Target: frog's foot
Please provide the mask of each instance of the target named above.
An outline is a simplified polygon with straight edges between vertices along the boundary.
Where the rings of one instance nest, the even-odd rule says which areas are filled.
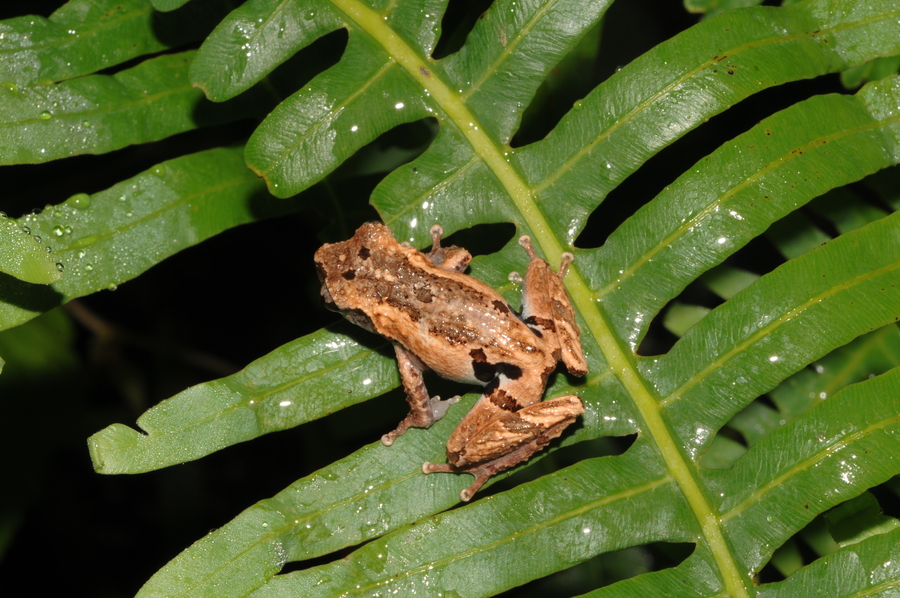
[[[449,408],[460,400],[460,396],[456,396],[446,400],[441,400],[440,396],[436,396],[428,399],[428,410],[424,412],[420,410],[411,411],[403,421],[402,420],[396,429],[382,436],[381,441],[384,446],[391,446],[397,437],[403,434],[411,427],[421,427],[426,428],[431,426],[431,424],[444,416]]]
[[[444,417],[449,407],[459,402],[461,397],[458,395],[445,400],[441,400],[440,396],[436,396],[430,399],[429,402],[435,421]]]
[[[439,224],[435,224],[430,228],[429,233],[432,239],[432,247],[431,252],[434,253],[438,252],[441,249],[440,242],[443,235],[443,228]]]
[[[424,462],[422,466],[422,470],[424,474],[435,473],[469,473],[475,476],[475,481],[466,489],[460,493],[460,497],[463,502],[468,502],[474,495],[488,480],[492,475],[502,469],[494,469],[490,464],[486,464],[480,468],[467,470],[461,470],[450,464],[433,464],[429,462]]]

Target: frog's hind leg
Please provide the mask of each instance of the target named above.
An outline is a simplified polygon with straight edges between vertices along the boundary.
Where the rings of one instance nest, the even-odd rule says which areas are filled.
[[[421,427],[426,428],[445,415],[449,406],[459,401],[459,396],[442,401],[439,396],[430,398],[422,374],[424,367],[416,360],[401,346],[394,344],[401,378],[410,408],[410,412],[400,423],[396,429],[382,436],[381,442],[386,446],[392,445],[395,439],[411,427]]]
[[[469,473],[475,476],[475,481],[460,494],[462,501],[469,501],[475,493],[492,475],[525,461],[536,452],[540,451],[552,440],[557,437],[584,412],[583,404],[577,396],[566,396],[537,403],[495,419],[482,429],[470,442],[477,447],[482,460],[474,465],[452,465],[455,455],[448,455],[452,463],[442,464],[423,463],[423,473],[449,472]]]

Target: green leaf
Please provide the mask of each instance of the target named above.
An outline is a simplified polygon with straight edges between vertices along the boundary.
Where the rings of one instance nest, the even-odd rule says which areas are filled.
[[[14,221],[8,219],[4,215],[0,224],[0,270],[20,280],[34,284],[48,284],[60,279],[60,273],[55,264],[48,255],[47,251],[36,238],[31,236],[29,231],[22,230]]]
[[[690,12],[699,13],[704,13],[705,18],[709,18],[718,14],[739,8],[762,5],[762,0],[684,0],[685,9]]]
[[[61,278],[47,288],[27,285],[9,277],[0,278],[0,329],[12,327],[68,300],[106,289],[113,289],[171,255],[236,225],[289,212],[297,206],[284,202],[275,203],[266,197],[259,181],[243,166],[242,150],[221,148],[170,160],[95,195],[78,194],[35,215],[27,215],[18,222],[31,230],[32,236],[39,236],[52,251],[51,258],[64,269]]]
[[[840,546],[851,545],[872,536],[888,533],[900,526],[899,520],[883,515],[881,507],[876,498],[868,491],[859,496],[833,509],[825,514],[824,518],[828,524],[832,535]]]
[[[204,101],[201,92],[191,87],[187,75],[193,52],[158,57],[111,76],[101,75],[88,76],[57,84],[10,88],[0,90],[5,96],[0,104],[0,164],[39,163],[73,155],[106,153],[129,145],[157,140],[196,128],[201,124],[216,124],[248,116],[248,105],[246,101],[215,107]]]
[[[834,553],[799,571],[786,580],[761,589],[757,595],[763,598],[786,598],[816,593],[817,589],[828,588],[829,595],[837,598],[880,595],[888,595],[896,585],[900,572],[896,559],[885,561],[885,556],[891,554],[900,539],[900,529],[893,532],[872,537],[860,543]]]
[[[181,7],[185,4],[187,4],[189,0],[151,0],[152,5],[159,11],[171,11]]]
[[[36,16],[24,16],[0,22],[0,79],[6,86],[16,88],[70,79],[120,64],[137,57],[162,51],[202,38],[227,11],[228,3],[222,0],[196,0],[181,14],[163,15],[153,12],[149,0],[71,0],[47,18]]]
[[[95,469],[100,473],[140,473],[199,458],[220,449],[264,434],[298,425],[376,396],[396,386],[399,381],[394,361],[362,346],[340,333],[323,330],[283,346],[231,376],[190,388],[146,412],[136,423],[147,433],[141,434],[123,425],[115,424],[93,435],[88,442]]]
[[[900,67],[900,55],[895,55],[876,59],[865,64],[849,69],[841,74],[841,81],[844,86],[848,88],[856,88],[869,81],[873,81],[881,79],[897,72]]]

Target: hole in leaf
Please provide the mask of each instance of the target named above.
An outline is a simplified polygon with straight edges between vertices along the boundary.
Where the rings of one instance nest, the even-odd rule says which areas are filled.
[[[510,142],[511,147],[516,148],[541,140],[554,129],[562,118],[572,109],[574,104],[589,94],[592,89],[601,82],[598,65],[600,55],[598,51],[604,22],[602,20],[584,35],[579,43],[553,68],[537,90],[531,101],[522,114],[521,123]]]
[[[473,256],[486,255],[497,252],[509,243],[516,231],[515,225],[511,223],[491,223],[487,224],[479,224],[458,231],[442,239],[442,246],[455,245],[467,249]]]
[[[760,584],[781,581],[799,569],[846,546],[851,546],[871,536],[888,532],[900,527],[896,514],[900,511],[900,478],[895,477],[875,487],[820,514],[774,552],[770,560],[758,574]]]
[[[645,356],[658,355],[669,351],[678,339],[699,322],[711,311],[748,286],[757,278],[784,262],[784,258],[765,237],[757,237],[726,260],[724,264],[712,268],[686,287],[678,296],[670,301],[651,322],[648,332],[640,344],[638,353]]]
[[[340,180],[346,177],[377,175],[379,181],[395,169],[410,162],[421,155],[432,143],[438,132],[437,119],[430,117],[398,125],[383,133],[374,140],[360,149],[350,158],[340,165],[333,174],[329,175],[329,179]]]
[[[298,571],[301,571],[324,565],[343,559],[366,544],[362,544],[343,548],[334,552],[323,555],[313,558],[300,561],[289,562],[282,567],[280,574],[285,574]]]
[[[568,597],[587,593],[593,590],[649,572],[658,571],[678,566],[694,551],[695,545],[688,543],[675,543],[657,542],[601,554],[572,567],[499,594],[498,598],[539,598]]]
[[[267,85],[280,96],[279,101],[283,100],[307,84],[315,77],[339,62],[344,54],[349,37],[347,30],[341,28],[320,37],[279,65],[262,81],[255,85]]]
[[[836,75],[807,80],[787,83],[760,91],[710,119],[652,156],[639,167],[640,176],[630,175],[608,194],[601,205],[590,216],[583,231],[576,240],[575,247],[584,248],[600,247],[620,224],[653,198],[664,188],[690,169],[704,157],[772,114],[816,94],[844,92]]]
[[[460,50],[465,43],[468,36],[476,23],[491,6],[494,0],[449,0],[441,25],[441,35],[431,57],[441,59]]]
[[[877,188],[874,179],[872,184],[869,183],[869,179],[873,179],[882,172],[887,171],[898,171],[897,167],[894,166],[869,176],[862,180],[848,185],[844,187],[858,197],[860,201],[875,209],[882,211],[886,214],[892,213],[896,208],[889,203],[889,198],[892,194],[883,193],[882,190]]]
[[[659,43],[696,23],[696,16],[689,14],[676,4],[662,3],[651,0],[633,0],[629,2],[616,2],[611,5],[600,22],[584,34],[580,42],[557,64],[553,67],[522,115],[522,124],[509,144],[513,147],[520,147],[544,138],[572,108],[575,103],[589,94],[597,85],[611,76],[623,65],[627,64]],[[657,16],[652,26],[647,20],[648,12]]]
[[[874,206],[881,207],[888,211],[893,211],[900,208],[900,194],[897,193],[897,189],[900,189],[900,167],[896,166],[884,169],[871,175],[859,183],[859,185],[869,191],[877,198],[877,202],[873,199],[871,200]]]

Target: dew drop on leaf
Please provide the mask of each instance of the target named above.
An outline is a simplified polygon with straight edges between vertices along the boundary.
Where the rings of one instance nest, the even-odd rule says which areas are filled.
[[[80,193],[74,195],[67,199],[65,203],[77,209],[85,209],[89,207],[90,203],[90,196],[85,193]]]

